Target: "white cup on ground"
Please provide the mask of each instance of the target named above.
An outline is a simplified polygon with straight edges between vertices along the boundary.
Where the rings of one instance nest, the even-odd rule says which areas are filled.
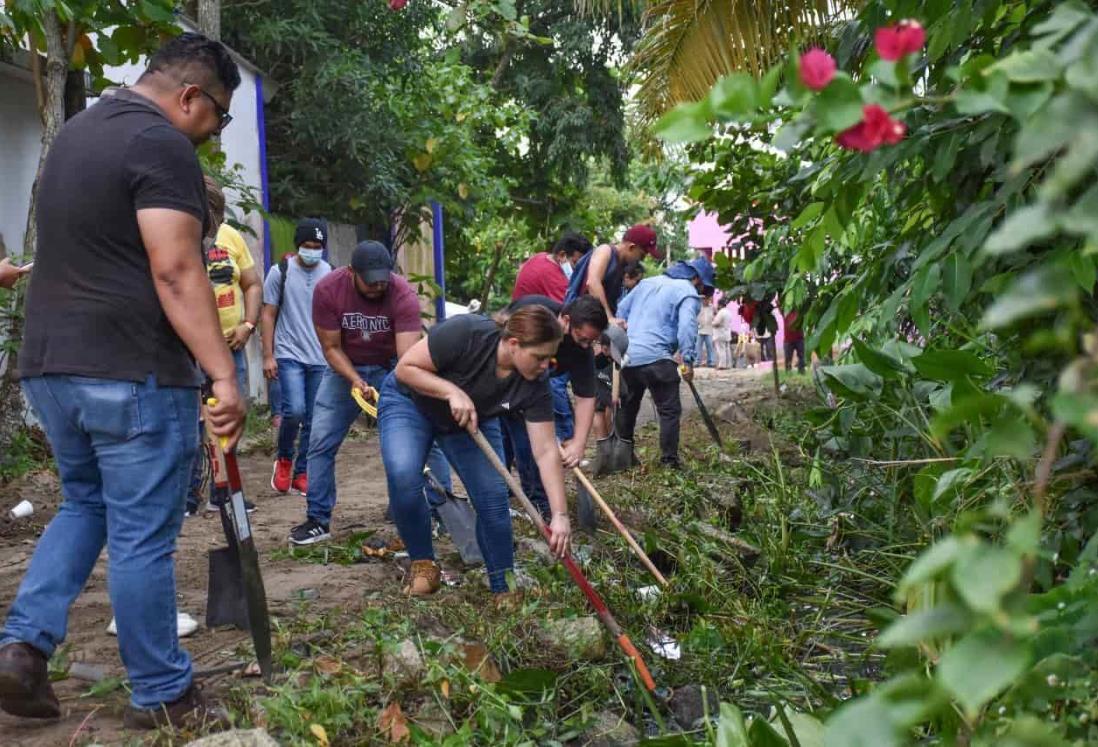
[[[9,511],[10,515],[13,519],[18,519],[28,517],[33,513],[34,507],[28,500],[23,500]]]

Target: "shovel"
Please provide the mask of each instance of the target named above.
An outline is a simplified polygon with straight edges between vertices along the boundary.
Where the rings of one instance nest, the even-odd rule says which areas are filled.
[[[207,440],[214,469],[215,495],[219,500],[219,514],[228,544],[227,548],[211,551],[206,622],[208,628],[228,624],[250,630],[258,662],[264,681],[270,682],[273,672],[272,648],[269,613],[256,549],[245,505],[242,482],[235,453],[225,451],[223,444],[210,430],[207,419]],[[217,403],[212,397],[206,403],[211,406]]]
[[[609,435],[596,441],[596,457],[593,472],[595,476],[611,474],[629,469],[637,465],[632,443],[621,439],[616,433],[616,424],[617,406],[612,416],[612,428]],[[620,368],[614,363],[612,378],[612,402],[618,402],[620,395]]]
[[[586,578],[569,553],[560,560],[568,573],[587,598],[600,620],[615,639],[622,651],[630,658],[643,685],[650,693],[656,689],[656,685],[643,659],[627,634],[613,616],[603,599]],[[543,520],[540,513],[526,495],[519,483],[504,465],[490,444],[479,430],[474,430],[470,435],[490,463],[505,481],[543,537],[548,542],[551,536],[550,531]]]
[[[424,474],[431,490],[427,491],[428,501],[437,512],[459,553],[464,564],[471,567],[481,565],[484,561],[476,536],[476,515],[468,500],[461,499],[443,486],[430,469],[425,466]]]
[[[723,451],[723,444],[720,434],[692,380],[685,379],[688,385],[708,431],[716,444],[719,450]],[[680,368],[680,373],[685,374],[686,368],[684,366]]]

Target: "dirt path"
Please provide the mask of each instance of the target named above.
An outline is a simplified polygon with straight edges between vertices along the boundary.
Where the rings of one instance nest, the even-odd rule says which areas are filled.
[[[242,458],[241,469],[247,495],[260,506],[251,519],[261,556],[264,579],[273,618],[291,617],[300,599],[311,598],[314,610],[350,606],[370,592],[399,593],[402,575],[396,563],[374,563],[345,566],[306,563],[271,552],[286,547],[289,529],[304,518],[304,497],[276,495],[269,485],[272,455],[262,447]],[[0,714],[0,745],[19,747],[50,747],[71,744],[124,744],[138,737],[121,731],[121,712],[129,696],[121,688],[104,695],[88,696],[91,684],[70,678],[54,683],[65,713],[61,719],[40,724]],[[353,532],[375,529],[395,536],[395,528],[383,519],[387,501],[386,486],[375,432],[369,431],[344,444],[337,462],[338,503],[333,526],[336,542]],[[0,605],[6,610],[22,579],[38,536],[57,508],[60,496],[55,476],[44,472],[8,487],[0,496],[0,506],[9,507],[25,497],[37,508],[32,518],[18,522],[0,518]],[[71,612],[67,642],[67,660],[85,662],[104,670],[108,677],[124,677],[115,638],[105,632],[112,615],[107,591],[106,558],[102,556]],[[177,555],[177,586],[180,610],[204,622],[207,579],[207,550],[225,544],[215,513],[185,520]],[[702,368],[697,373],[698,387],[716,417],[726,403],[759,396],[761,370],[720,372]],[[210,630],[203,627],[183,642],[200,671],[239,658],[236,648],[248,642],[247,634],[234,630]],[[641,409],[639,424],[651,422],[654,409],[646,402]],[[696,407],[685,385],[681,397],[688,416]],[[756,442],[760,434],[744,432],[743,436]]]

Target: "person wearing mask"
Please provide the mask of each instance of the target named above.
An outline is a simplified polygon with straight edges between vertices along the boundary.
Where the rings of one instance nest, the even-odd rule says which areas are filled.
[[[549,368],[550,383],[554,397],[554,413],[562,463],[567,468],[578,466],[583,459],[586,446],[594,421],[596,389],[594,354],[591,348],[607,329],[608,321],[601,305],[593,297],[584,296],[564,306],[545,296],[525,296],[514,302],[496,317],[497,323],[504,325],[508,317],[519,309],[533,305],[543,306],[555,314],[565,334]],[[513,456],[525,492],[547,521],[550,517],[550,507],[545,489],[542,485],[522,416],[516,413],[501,417],[506,450]],[[575,417],[573,415],[565,381],[570,382],[575,398]],[[563,421],[560,412],[565,409]]]
[[[697,318],[702,296],[711,296],[714,290],[714,274],[712,266],[704,257],[689,262],[678,262],[661,275],[646,279],[621,303],[620,312],[627,324],[629,344],[627,363],[621,371],[625,386],[616,426],[618,436],[626,442],[633,442],[637,416],[645,390],[651,392],[659,418],[659,439],[662,465],[680,468],[678,451],[682,408],[679,391],[680,372],[678,362],[684,367],[682,377],[691,381],[696,358]]]
[[[476,511],[478,541],[486,566],[490,590],[496,595],[508,592],[506,573],[513,568],[513,540],[508,487],[469,434],[479,430],[503,460],[502,434],[499,417],[508,413],[521,412],[552,511],[550,548],[559,558],[567,554],[571,535],[560,455],[553,424],[552,400],[545,376],[564,333],[556,316],[547,308],[535,304],[513,312],[502,328],[490,318],[472,314],[457,316],[433,327],[425,338],[412,346],[382,383],[378,418],[382,454],[393,517],[412,561],[407,592],[414,595],[432,594],[440,588],[440,569],[434,560],[429,505],[423,500],[424,468],[432,443],[436,441],[465,486]]]
[[[734,367],[731,345],[732,339],[732,325],[733,321],[731,312],[728,307],[729,297],[725,296],[720,299],[717,312],[714,316],[712,321],[713,331],[713,336],[717,354],[717,369],[726,369]]]
[[[790,371],[792,367],[792,358],[795,352],[797,356],[797,369],[799,373],[804,374],[806,369],[804,335],[799,312],[795,308],[784,315],[784,328],[783,349],[786,372]]]
[[[16,716],[56,719],[62,712],[50,682],[46,661],[65,640],[69,607],[83,589],[103,549],[109,549],[108,585],[130,697],[122,721],[127,729],[143,729],[225,722],[226,712],[207,703],[193,683],[192,661],[178,642],[174,554],[184,515],[185,489],[198,445],[199,389],[207,372],[218,403],[207,411],[212,431],[234,449],[244,425],[244,408],[231,352],[224,339],[203,261],[202,239],[208,219],[203,175],[194,149],[229,124],[231,96],[241,81],[237,66],[224,46],[199,34],[184,33],[162,44],[132,88],[107,90],[97,103],[65,122],[50,150],[38,179],[36,266],[28,288],[24,336],[17,369],[26,396],[50,441],[64,500],[37,543],[0,635],[0,708]]]
[[[357,390],[364,395],[380,389],[385,376],[410,347],[422,337],[419,300],[415,290],[407,280],[393,272],[393,260],[387,248],[379,242],[369,240],[359,243],[352,254],[350,266],[334,270],[318,283],[312,301],[312,320],[329,368],[324,370],[315,399],[309,440],[306,520],[291,530],[289,540],[293,545],[309,545],[329,538],[331,518],[336,501],[335,459],[341,444],[361,411],[351,392]],[[449,485],[449,467],[440,455],[430,463],[432,471],[444,485]]]
[[[715,367],[716,363],[713,342],[713,330],[714,309],[709,299],[703,299],[698,316],[698,325],[699,333],[698,344],[699,366]],[[702,353],[704,353],[704,363],[701,363]]]
[[[627,230],[618,244],[613,246],[605,244],[587,253],[576,265],[563,301],[566,304],[585,294],[589,294],[596,298],[603,307],[611,324],[621,324],[615,315],[623,287],[624,269],[629,263],[639,263],[646,254],[662,260],[663,254],[658,250],[656,232],[649,225],[637,224]]]
[[[520,266],[512,295],[512,300],[529,295],[539,295],[548,297],[558,302],[563,301],[574,266],[592,247],[591,242],[581,235],[573,232],[566,232],[554,245],[551,253],[541,252],[532,256]]]
[[[9,258],[5,257],[0,260],[0,288],[9,289],[13,288],[18,280],[31,271],[33,263],[27,263],[21,266],[14,265]]]
[[[328,234],[323,223],[316,219],[302,219],[295,229],[296,255],[284,258],[269,271],[264,284],[262,317],[265,377],[279,380],[281,396],[281,419],[277,442],[277,457],[273,467],[271,485],[276,492],[286,494],[291,488],[302,495],[307,495],[307,460],[314,400],[327,364],[312,322],[313,297],[317,286],[333,269],[323,258]]]

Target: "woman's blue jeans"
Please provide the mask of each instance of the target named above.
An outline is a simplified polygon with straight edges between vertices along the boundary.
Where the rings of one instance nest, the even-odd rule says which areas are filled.
[[[466,488],[477,515],[476,532],[478,543],[486,565],[490,588],[495,593],[507,591],[506,573],[514,567],[513,539],[508,490],[504,481],[467,432],[443,433],[438,431],[430,419],[420,411],[403,386],[398,383],[394,373],[388,373],[381,387],[378,416],[382,457],[386,473],[390,504],[395,522],[412,560],[434,559],[429,506],[423,498],[424,480],[423,469],[432,446],[436,442]],[[501,429],[497,417],[479,423],[480,430],[498,455],[503,458]]]

